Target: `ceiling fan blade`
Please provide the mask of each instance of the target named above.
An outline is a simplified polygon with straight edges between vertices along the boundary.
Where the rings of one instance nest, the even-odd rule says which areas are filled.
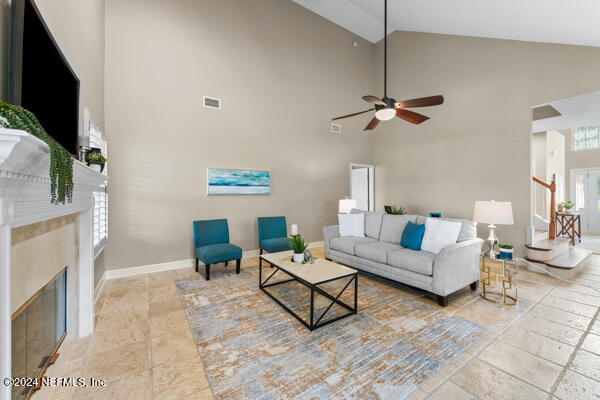
[[[334,118],[332,118],[332,121],[346,118],[351,117],[365,113],[375,110],[375,108],[373,108],[367,110],[355,113],[342,116]]]
[[[371,121],[369,123],[364,129],[363,131],[372,130],[374,130],[378,125],[380,121],[375,117],[373,117]]]
[[[431,118],[424,115],[408,110],[403,109],[401,108],[397,108],[396,111],[396,116],[407,121],[417,125]]]
[[[379,105],[388,106],[382,100],[375,96],[369,95],[367,95],[362,97],[363,100],[370,103]]]
[[[393,104],[397,108],[425,107],[434,106],[438,105],[443,104],[444,100],[443,96],[439,95],[435,96],[432,96],[401,101]]]

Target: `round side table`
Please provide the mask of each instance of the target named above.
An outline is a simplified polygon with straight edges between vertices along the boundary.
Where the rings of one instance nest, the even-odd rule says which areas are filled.
[[[481,258],[480,270],[481,274],[482,290],[481,297],[490,302],[499,303],[509,306],[513,306],[517,303],[518,295],[517,274],[518,276],[518,264],[515,259],[509,260],[497,258],[491,258],[482,253]],[[492,268],[493,264],[502,264],[502,268],[501,272],[492,272]],[[495,280],[491,278],[495,274]]]

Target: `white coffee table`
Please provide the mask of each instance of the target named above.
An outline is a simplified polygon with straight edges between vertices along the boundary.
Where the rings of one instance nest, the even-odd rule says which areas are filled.
[[[259,288],[311,331],[318,328],[357,313],[358,281],[358,274],[357,270],[320,258],[316,259],[312,263],[300,264],[291,261],[292,251],[285,251],[276,253],[264,254],[259,257],[276,269],[263,281],[263,270],[262,263],[259,267]],[[296,280],[310,289],[310,314],[308,323],[278,299],[271,293],[265,289],[272,286],[284,284]],[[337,295],[328,294],[320,285],[347,277],[351,278]],[[329,299],[331,303],[319,317],[315,319],[314,310],[314,296],[315,292]],[[354,307],[349,305],[340,300],[340,295],[354,282]],[[347,313],[322,321],[324,317],[334,304],[338,304],[349,311]],[[292,278],[267,284],[274,275],[281,271]]]

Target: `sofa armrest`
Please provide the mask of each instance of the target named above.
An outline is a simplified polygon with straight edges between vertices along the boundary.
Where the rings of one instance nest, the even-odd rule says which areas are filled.
[[[332,239],[340,236],[339,231],[339,225],[332,225],[334,226],[329,226],[323,227],[324,249],[326,259],[327,258],[329,258],[328,254],[329,250],[329,241]]]
[[[445,296],[458,290],[478,280],[480,276],[479,266],[480,255],[484,240],[477,238],[450,245],[442,249],[437,256],[434,262],[433,275],[433,280],[432,284],[434,293],[441,296]]]

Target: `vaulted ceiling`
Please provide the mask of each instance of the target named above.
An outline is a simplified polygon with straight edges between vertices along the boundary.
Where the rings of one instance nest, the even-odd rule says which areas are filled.
[[[388,5],[389,32],[396,30],[424,32],[528,41],[593,46],[600,47],[600,0],[389,0]],[[292,0],[305,7],[371,42],[377,42],[383,38],[383,8],[384,0]]]

